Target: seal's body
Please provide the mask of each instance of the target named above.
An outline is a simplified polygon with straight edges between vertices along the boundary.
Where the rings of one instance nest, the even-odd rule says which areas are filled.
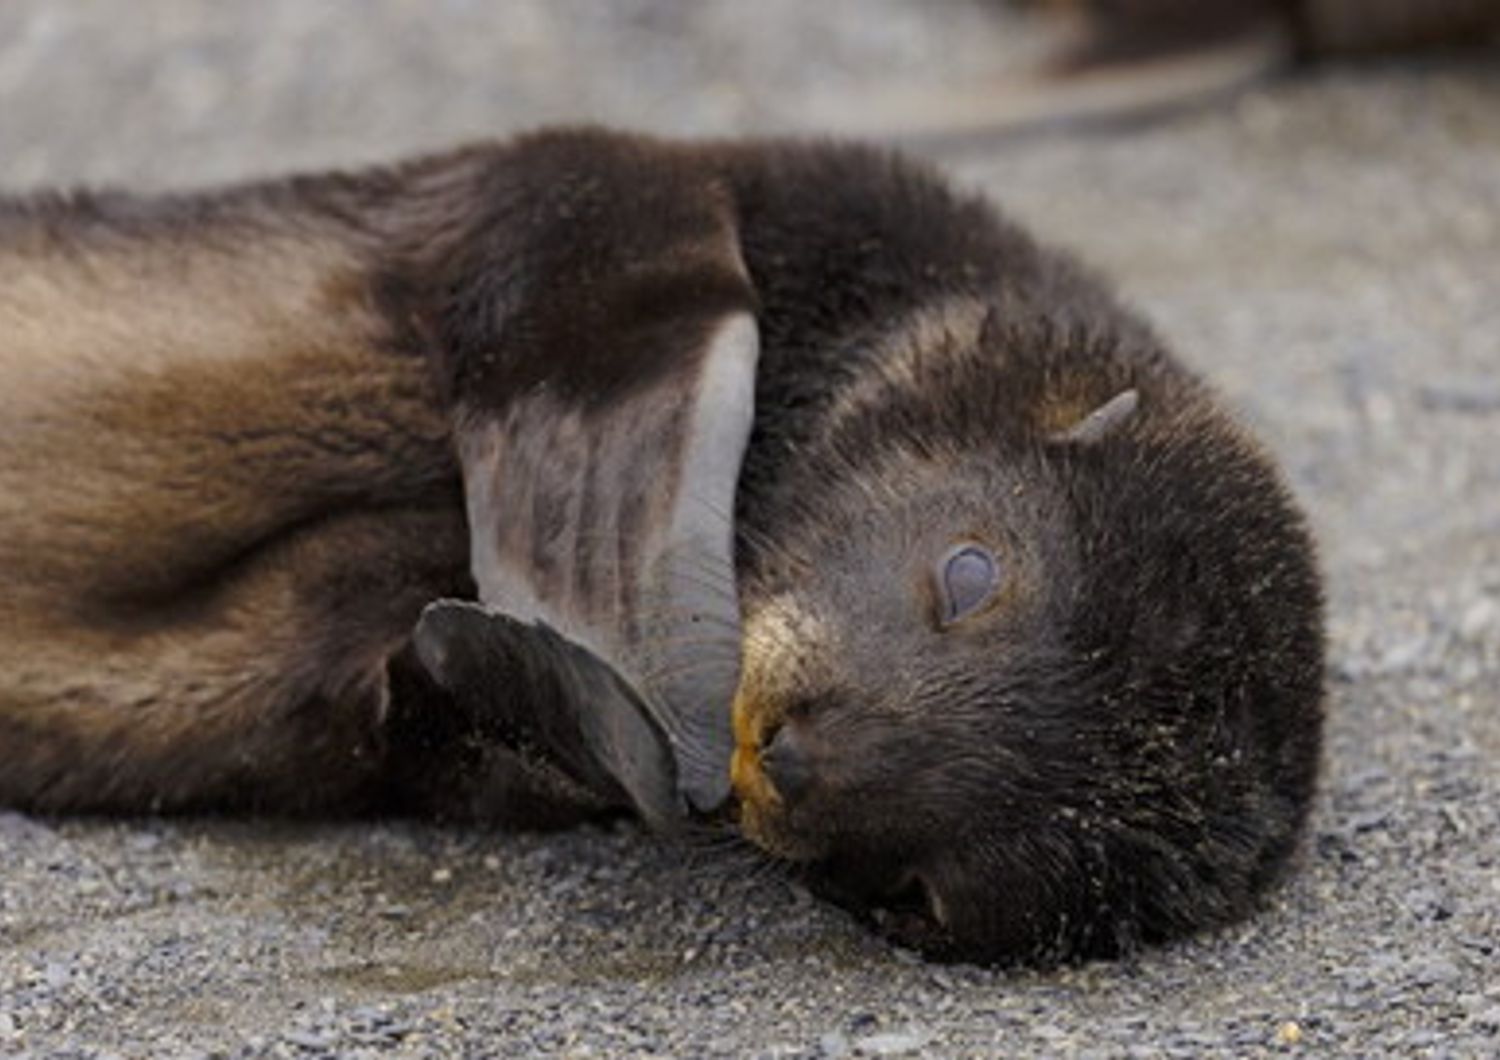
[[[309,809],[345,803],[378,768],[376,734],[385,703],[385,665],[437,581],[462,585],[465,541],[445,423],[423,364],[382,350],[384,326],[364,299],[362,248],[333,222],[284,189],[176,199],[82,196],[0,203],[0,567],[8,590],[0,607],[0,801],[38,810],[174,809],[227,804]]]
[[[85,197],[0,204],[0,565],[10,590],[0,606],[0,803],[41,811],[230,808],[307,811],[394,806],[537,821],[539,783],[559,812],[609,801],[562,778],[523,779],[507,749],[478,744],[410,657],[408,631],[426,600],[464,592],[471,545],[450,437],[454,404],[521,384],[514,351],[582,343],[575,397],[604,404],[664,367],[644,323],[685,306],[753,306],[761,338],[753,426],[733,513],[744,632],[732,771],[744,834],[773,855],[801,863],[828,894],[881,916],[891,934],[935,954],[1026,960],[1110,953],[1243,915],[1292,850],[1315,780],[1321,713],[1320,597],[1308,537],[1268,461],[1145,327],[1094,280],[924,170],[865,148],[784,144],[677,145],[580,130],[546,134],[356,176],[318,177],[180,199]],[[650,232],[676,250],[653,261]]]

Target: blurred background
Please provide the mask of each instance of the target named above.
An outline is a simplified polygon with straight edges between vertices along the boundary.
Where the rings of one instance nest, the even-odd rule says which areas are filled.
[[[9,0],[0,6],[0,171],[9,185],[80,179],[160,183],[211,180],[255,170],[357,163],[558,121],[597,121],[671,133],[719,135],[809,126],[808,106],[862,113],[860,94],[892,80],[978,82],[1016,62],[1027,47],[1014,38],[1029,21],[971,0],[912,3],[895,0],[694,0],[386,0],[317,2],[270,0],[251,4],[152,0],[123,7],[101,0],[65,4]]]
[[[1500,3],[1490,0],[931,0],[690,0],[264,0],[252,4],[143,0],[124,7],[104,0],[9,0],[0,6],[0,176],[10,187],[52,181],[202,182],[256,170],[355,164],[550,122],[595,121],[675,134],[829,131],[913,140],[926,147],[1090,117],[1118,118],[1209,98],[1305,59],[1398,52],[1432,44],[1474,47],[1494,38]]]
[[[115,182],[151,189],[377,161],[551,122],[588,120],[678,135],[827,131],[897,140],[927,155],[1048,241],[1071,249],[1111,277],[1184,357],[1212,380],[1281,460],[1319,535],[1331,587],[1329,774],[1302,863],[1263,916],[1240,928],[1126,965],[1033,976],[921,966],[772,876],[737,880],[696,867],[631,830],[536,838],[397,824],[317,827],[216,822],[41,822],[0,814],[0,1047],[77,1056],[458,1054],[764,1055],[1252,1055],[1301,1043],[1353,1053],[1492,1055],[1500,1018],[1494,961],[1500,930],[1500,221],[1500,89],[1491,0],[1035,0],[317,0],[3,0],[0,4],[0,189]]]

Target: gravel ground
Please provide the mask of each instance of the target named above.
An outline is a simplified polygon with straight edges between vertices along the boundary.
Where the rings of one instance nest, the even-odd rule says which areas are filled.
[[[1042,974],[927,965],[877,943],[845,918],[774,879],[749,879],[625,827],[538,838],[402,824],[305,825],[222,821],[45,821],[0,813],[0,1056],[823,1055],[1246,1055],[1303,1050],[1471,1057],[1500,1052],[1500,396],[1500,71],[1442,64],[1351,69],[1306,76],[1158,124],[967,145],[942,161],[1051,240],[1071,246],[1115,276],[1189,359],[1216,379],[1282,458],[1322,537],[1332,597],[1331,722],[1326,784],[1297,873],[1253,922],[1131,961]],[[934,75],[961,85],[1013,66],[1032,37],[968,2],[699,2],[356,3],[8,0],[0,9],[0,185],[91,182],[185,184],[297,167],[366,161],[546,121],[584,117],[675,132],[734,132],[797,124],[812,96],[856,102],[867,79]]]

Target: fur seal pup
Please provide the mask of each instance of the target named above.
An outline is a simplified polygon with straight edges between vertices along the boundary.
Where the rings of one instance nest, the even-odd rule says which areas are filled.
[[[0,202],[0,572],[0,804],[47,812],[233,808],[299,812],[396,808],[539,824],[652,796],[651,773],[724,758],[744,835],[900,941],[938,957],[1040,961],[1109,954],[1245,915],[1293,850],[1316,778],[1322,704],[1321,598],[1309,535],[1270,461],[1155,335],[1095,279],[923,168],[865,147],[776,142],[685,144],[571,129],[384,168],[180,196],[77,195]],[[608,581],[623,597],[650,583],[634,525],[672,544],[679,493],[608,484],[640,458],[672,481],[709,450],[707,485],[735,462],[680,415],[672,430],[631,432],[612,412],[643,394],[702,402],[702,367],[747,311],[758,339],[752,417],[733,495],[731,569],[700,571],[739,624],[697,631],[704,656],[736,665],[727,715],[678,746],[623,709],[613,730],[576,702],[536,749],[518,746],[506,703],[526,687],[451,677],[439,652],[418,660],[411,629],[428,601],[519,581],[538,613],[585,618],[560,635],[605,654],[589,680],[614,671],[651,685],[627,628],[649,608],[600,609],[589,542],[622,555]],[[510,450],[477,444],[552,401],[543,432],[576,474],[525,458],[551,484],[508,517]],[[554,553],[548,526],[619,528]],[[531,639],[505,658],[511,679],[528,660],[566,687]],[[626,747],[655,732],[668,751],[640,765],[615,755]],[[448,646],[485,646],[489,627],[472,625]],[[630,511],[668,497],[652,519]]]

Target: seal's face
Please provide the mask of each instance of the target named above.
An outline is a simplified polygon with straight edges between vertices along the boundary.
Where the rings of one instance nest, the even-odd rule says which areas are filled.
[[[1037,656],[1038,633],[1048,624],[1048,584],[1068,580],[1071,558],[1038,531],[1047,521],[1012,472],[974,464],[964,468],[915,465],[904,469],[909,493],[906,497],[872,495],[862,481],[827,495],[817,522],[820,531],[786,585],[764,584],[746,600],[744,672],[734,711],[737,748],[732,769],[746,833],[773,853],[797,860],[831,857],[861,835],[893,850],[926,844],[976,740],[1003,709],[1014,682],[993,664],[1001,656],[1017,671],[1047,663]],[[1005,521],[985,509],[987,495],[1003,494]]]
[[[897,930],[926,945],[954,927],[973,903],[961,877],[976,872],[956,864],[995,843],[1026,843],[1014,827],[1033,811],[1026,787],[1037,782],[1035,763],[1067,755],[1071,739],[1034,683],[1068,664],[1062,637],[1063,603],[1077,581],[1053,497],[1028,487],[1016,469],[973,462],[908,465],[876,474],[906,484],[906,497],[872,495],[863,480],[834,491],[823,501],[816,543],[808,541],[794,577],[746,599],[744,674],[733,711],[737,743],[732,772],[745,834],[775,856],[814,865],[823,885],[860,904],[900,906]]]
[[[815,886],[881,922],[896,939],[938,956],[1039,960],[1109,953],[1236,916],[1286,853],[1304,812],[1316,760],[1321,648],[1317,591],[1301,529],[1261,458],[1206,406],[1185,418],[1151,407],[1171,396],[1147,390],[1141,415],[1103,439],[1057,431],[1058,402],[1045,371],[1028,387],[1012,362],[1008,389],[944,376],[958,391],[921,390],[936,406],[841,429],[803,480],[820,484],[755,558],[742,582],[745,628],[742,681],[733,711],[737,745],[732,770],[743,833],[768,853],[804,865]],[[1109,397],[1112,379],[1075,411],[1085,414]],[[985,394],[1013,404],[983,413]],[[996,357],[973,362],[993,376]]]

